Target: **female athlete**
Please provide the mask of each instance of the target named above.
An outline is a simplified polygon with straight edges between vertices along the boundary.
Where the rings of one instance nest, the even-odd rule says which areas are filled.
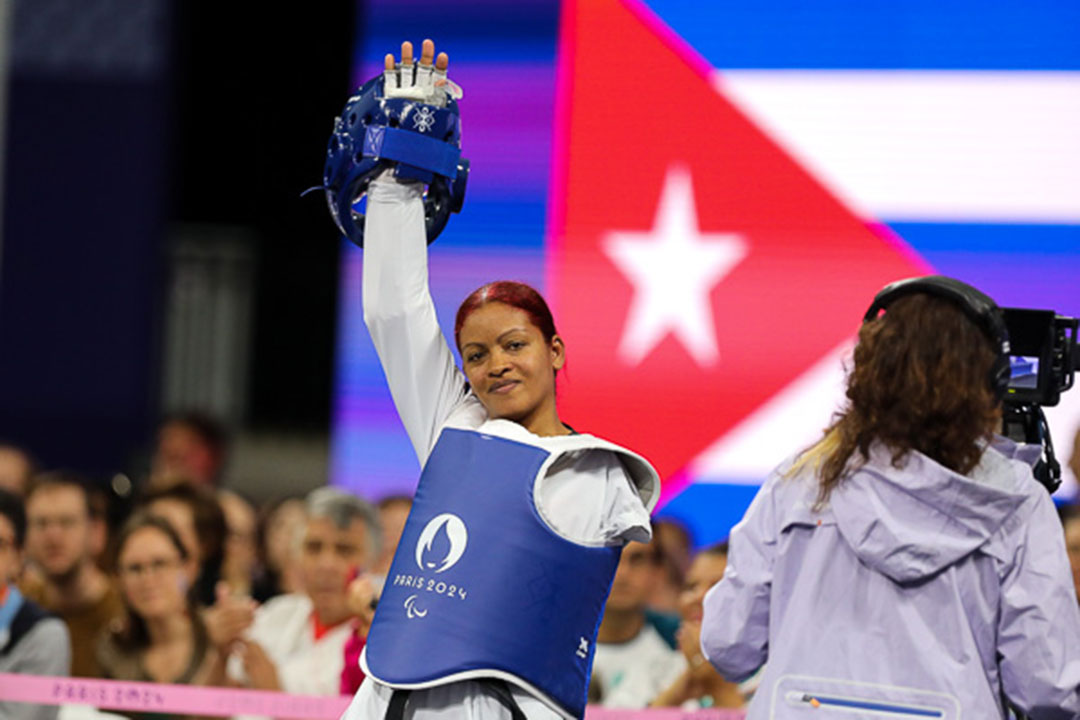
[[[361,660],[366,678],[344,718],[542,718],[582,716],[597,627],[623,543],[649,540],[649,513],[660,488],[655,471],[640,456],[594,437],[577,433],[558,416],[555,377],[566,361],[566,348],[545,302],[534,289],[516,282],[494,282],[468,295],[457,314],[453,335],[464,364],[460,371],[438,324],[429,289],[422,185],[398,180],[388,169],[368,189],[362,278],[364,315],[400,416],[424,470]],[[433,42],[424,41],[419,65],[414,68],[411,44],[403,43],[401,64],[386,56],[386,94],[423,83],[438,92],[445,86],[446,54],[435,60]]]

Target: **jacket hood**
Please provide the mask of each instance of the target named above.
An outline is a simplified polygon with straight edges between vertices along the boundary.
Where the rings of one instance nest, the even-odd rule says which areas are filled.
[[[828,504],[843,538],[864,563],[898,582],[909,582],[930,576],[983,546],[1034,493],[1043,490],[1032,477],[1029,462],[1040,450],[998,438],[983,454],[978,466],[967,476],[957,474],[918,452],[911,452],[900,468],[893,467],[889,449],[880,445],[871,448],[870,459],[835,488]]]

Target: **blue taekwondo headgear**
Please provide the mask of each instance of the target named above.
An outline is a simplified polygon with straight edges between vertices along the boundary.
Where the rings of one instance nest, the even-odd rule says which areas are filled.
[[[470,162],[460,156],[460,115],[456,101],[450,96],[444,109],[409,98],[384,98],[384,76],[381,74],[363,85],[356,95],[349,98],[341,115],[336,120],[328,145],[323,184],[331,214],[342,233],[362,248],[364,227],[361,204],[371,180],[386,167],[395,166],[397,177],[418,180],[428,185],[424,200],[427,241],[432,243],[445,227],[451,212],[459,212],[463,204]]]

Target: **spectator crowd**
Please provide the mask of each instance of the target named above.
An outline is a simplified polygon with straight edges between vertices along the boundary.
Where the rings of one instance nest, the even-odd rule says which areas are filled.
[[[259,505],[222,486],[228,443],[215,421],[192,413],[167,419],[159,429],[147,480],[120,513],[104,488],[71,471],[36,468],[32,458],[18,447],[0,444],[0,672],[263,689],[315,695],[352,694],[363,680],[358,659],[411,504],[405,495],[383,498],[376,504],[336,488],[322,487],[303,497],[281,497]],[[755,690],[755,677],[738,684],[726,681],[702,656],[699,640],[704,595],[723,575],[727,559],[726,543],[695,551],[688,530],[673,520],[657,520],[651,544],[630,543],[622,554],[600,626],[589,697],[592,703],[615,708],[680,707],[684,709],[743,707]],[[1080,597],[1080,507],[1063,504],[1060,514],[1077,590]],[[0,700],[0,717],[18,719],[65,717],[63,709]],[[1080,477],[1080,433],[1070,463]]]

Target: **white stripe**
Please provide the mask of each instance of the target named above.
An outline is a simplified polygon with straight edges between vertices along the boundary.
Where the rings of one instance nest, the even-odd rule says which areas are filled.
[[[868,218],[894,220],[1071,223],[1080,222],[1080,72],[830,71],[718,71],[713,78],[716,89],[735,103],[855,211]]]
[[[725,484],[758,484],[783,459],[809,446],[820,439],[822,431],[844,400],[845,379],[844,366],[850,364],[854,338],[835,349],[752,413],[693,460],[688,467],[694,482]],[[1069,466],[1069,458],[1080,449],[1075,443],[1080,439],[1080,386],[1063,393],[1059,405],[1045,409],[1056,454],[1062,470],[1062,486],[1055,495],[1060,498],[1076,498],[1080,493],[1080,478],[1075,477]]]
[[[845,386],[844,361],[850,357],[854,342],[847,340],[758,408],[693,461],[689,469],[696,482],[735,483],[760,483],[772,468],[786,457],[816,442],[843,399]]]

